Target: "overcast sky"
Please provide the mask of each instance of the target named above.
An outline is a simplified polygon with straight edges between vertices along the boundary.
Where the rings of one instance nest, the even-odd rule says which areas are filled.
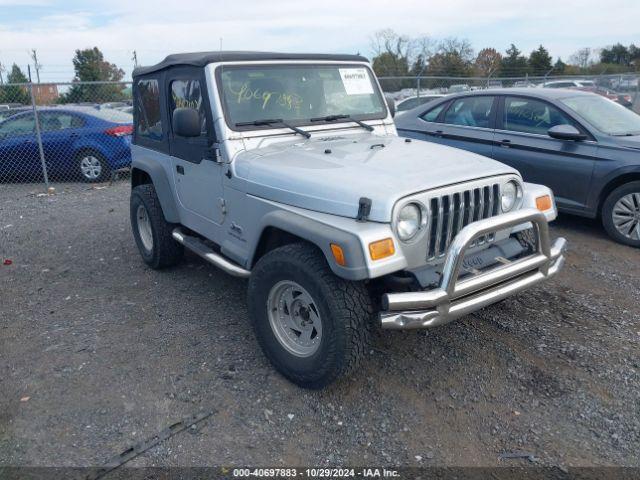
[[[554,58],[566,59],[580,47],[599,48],[616,42],[640,44],[640,0],[580,1],[537,0],[533,1],[510,0],[397,0],[393,1],[365,0],[237,0],[230,2],[211,0],[183,0],[164,3],[157,0],[0,0],[0,62],[5,65],[15,62],[24,68],[31,62],[28,51],[35,48],[43,68],[41,78],[48,81],[69,81],[73,76],[71,59],[76,48],[99,47],[107,58],[130,73],[132,66],[132,51],[136,50],[141,64],[153,64],[169,53],[220,49],[220,37],[223,49],[361,53],[370,56],[369,38],[377,30],[388,28],[412,36],[426,35],[436,38],[454,36],[468,38],[476,51],[489,45],[503,52],[512,42],[527,53],[542,43],[549,49]]]

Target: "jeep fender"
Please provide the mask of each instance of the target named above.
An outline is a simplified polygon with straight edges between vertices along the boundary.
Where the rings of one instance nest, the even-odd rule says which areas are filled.
[[[137,170],[145,172],[150,178],[160,202],[165,220],[170,223],[180,223],[180,220],[173,191],[171,184],[161,160],[157,158],[151,158],[155,153],[139,147],[132,145],[133,160],[132,163],[132,183],[136,177],[135,172]]]
[[[255,256],[260,240],[269,227],[275,228],[305,240],[317,246],[323,253],[331,269],[336,275],[348,280],[362,280],[368,278],[368,270],[360,240],[357,236],[313,219],[285,210],[273,210],[262,217],[259,235],[252,251],[248,264],[253,266],[257,260]],[[341,246],[346,260],[346,266],[339,265],[336,261],[330,247],[332,243]]]

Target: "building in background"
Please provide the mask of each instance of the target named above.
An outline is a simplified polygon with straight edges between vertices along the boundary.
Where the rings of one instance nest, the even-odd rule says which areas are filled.
[[[58,89],[56,84],[33,84],[33,91],[37,105],[42,105],[52,104],[56,103],[59,96]]]

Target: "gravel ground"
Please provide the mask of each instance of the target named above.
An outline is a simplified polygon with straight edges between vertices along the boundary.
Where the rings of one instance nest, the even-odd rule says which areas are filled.
[[[14,262],[0,268],[0,465],[63,466],[95,466],[189,414],[211,410],[215,414],[189,431],[178,434],[132,461],[135,466],[288,465],[425,465],[448,466],[548,465],[565,466],[640,465],[640,346],[640,267],[638,251],[609,242],[596,222],[563,216],[552,229],[553,236],[566,235],[571,247],[563,274],[537,290],[527,292],[444,327],[422,332],[380,332],[362,369],[354,376],[318,393],[301,390],[280,377],[263,358],[248,322],[245,301],[246,282],[227,276],[190,254],[181,266],[159,273],[144,266],[135,247],[128,221],[128,184],[100,188],[69,185],[52,196],[35,196],[40,186],[2,184],[0,207],[0,257]],[[530,452],[532,459],[501,459],[502,452]]]

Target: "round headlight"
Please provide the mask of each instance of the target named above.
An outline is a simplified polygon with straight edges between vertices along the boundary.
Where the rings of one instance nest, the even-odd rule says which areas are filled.
[[[508,212],[514,209],[521,194],[520,186],[514,181],[510,181],[502,186],[501,199],[501,207],[503,212]]]
[[[419,231],[422,220],[422,215],[420,207],[413,203],[409,203],[402,208],[398,214],[397,223],[397,232],[400,240],[407,241],[414,237],[417,233]]]

